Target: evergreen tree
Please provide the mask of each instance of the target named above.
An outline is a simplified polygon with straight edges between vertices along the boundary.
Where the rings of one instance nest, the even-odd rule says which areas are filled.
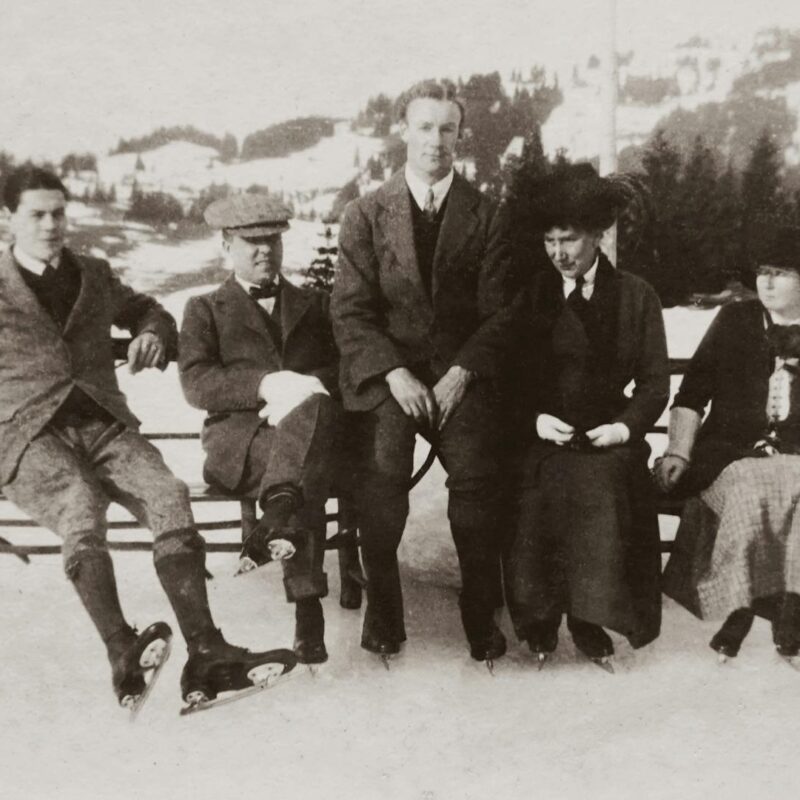
[[[322,236],[325,243],[316,248],[317,255],[311,263],[305,276],[304,285],[330,292],[332,291],[335,272],[334,257],[338,254],[338,249],[335,244],[334,237],[330,222],[324,220],[324,227]]]

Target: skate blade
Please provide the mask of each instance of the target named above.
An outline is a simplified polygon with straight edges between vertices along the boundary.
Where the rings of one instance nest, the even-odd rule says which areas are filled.
[[[485,664],[490,676],[494,677],[494,661],[491,659],[485,659]]]
[[[605,671],[610,674],[615,674],[615,670],[609,656],[605,656],[600,658],[592,658],[591,661]]]
[[[283,663],[275,662],[253,667],[247,674],[248,679],[252,681],[253,685],[243,689],[220,693],[215,699],[208,699],[205,693],[200,691],[190,693],[186,698],[186,704],[180,709],[180,716],[185,716],[202,711],[211,709],[221,705],[229,704],[274,687],[279,683],[283,683],[296,674]]]
[[[537,653],[537,670],[542,671],[548,659],[548,653]]]
[[[149,697],[162,670],[171,652],[171,641],[166,639],[156,639],[147,646],[140,656],[139,664],[145,672],[146,688],[140,695],[129,695],[123,698],[120,704],[130,712],[129,722],[135,722],[140,711]]]
[[[723,653],[719,653],[717,657],[717,663],[719,667],[723,666],[728,663],[729,659],[727,655]]]
[[[379,657],[382,661],[383,665],[387,671],[390,671],[390,663],[392,656],[385,654],[380,654]]]

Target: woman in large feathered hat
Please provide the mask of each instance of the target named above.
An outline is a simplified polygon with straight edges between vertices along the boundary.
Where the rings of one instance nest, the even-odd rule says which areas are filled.
[[[514,413],[516,516],[514,537],[505,559],[508,605],[516,632],[543,662],[556,648],[563,614],[577,649],[607,668],[615,647],[605,628],[626,636],[634,648],[656,639],[661,628],[659,531],[647,466],[649,449],[643,438],[665,408],[669,394],[669,369],[661,306],[655,292],[644,280],[615,268],[599,247],[605,230],[612,225],[627,197],[625,182],[599,177],[590,164],[562,165],[509,199],[509,210],[520,234],[535,234],[530,246],[543,247],[547,257],[545,268],[529,271],[519,311],[519,349],[514,375],[519,380]]]

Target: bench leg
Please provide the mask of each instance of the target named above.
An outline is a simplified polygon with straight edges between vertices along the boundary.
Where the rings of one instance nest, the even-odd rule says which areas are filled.
[[[340,576],[340,606],[347,609],[357,609],[361,607],[362,599],[362,590],[366,583],[360,562],[358,546],[356,541],[357,523],[355,508],[351,501],[340,497],[338,503],[339,507],[338,534],[348,532],[352,534],[347,543],[339,547],[338,552]]]

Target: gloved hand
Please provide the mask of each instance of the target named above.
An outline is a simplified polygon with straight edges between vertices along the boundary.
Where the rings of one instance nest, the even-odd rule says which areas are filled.
[[[287,370],[267,374],[262,378],[258,391],[258,396],[265,401],[265,405],[259,412],[259,416],[266,419],[269,425],[277,426],[284,417],[312,395],[318,393],[329,395],[322,382],[315,376],[305,375]]]
[[[552,415],[542,413],[537,416],[536,423],[536,430],[539,437],[544,440],[554,442],[555,444],[562,445],[571,440],[575,431],[574,427]]]
[[[609,447],[626,443],[630,437],[630,430],[623,422],[615,422],[598,426],[586,432],[586,436],[594,447],[601,448]]]

